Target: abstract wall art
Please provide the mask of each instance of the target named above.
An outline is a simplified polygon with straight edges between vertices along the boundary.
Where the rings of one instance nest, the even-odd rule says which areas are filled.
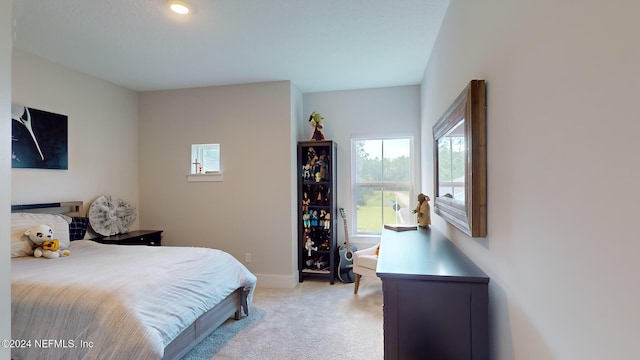
[[[20,105],[12,104],[12,168],[62,169],[68,170],[68,119],[67,115],[62,115]]]

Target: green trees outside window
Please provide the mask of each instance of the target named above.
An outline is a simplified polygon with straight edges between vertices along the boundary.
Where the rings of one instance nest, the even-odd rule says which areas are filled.
[[[412,138],[405,137],[403,138],[356,139],[352,140],[352,147],[354,162],[354,179],[353,183],[355,216],[354,221],[356,232],[362,234],[379,234],[384,223],[415,223],[410,208],[413,195],[413,183]]]

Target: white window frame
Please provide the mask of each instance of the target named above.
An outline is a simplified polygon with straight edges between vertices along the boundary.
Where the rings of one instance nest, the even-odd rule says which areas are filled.
[[[358,189],[365,188],[380,188],[387,189],[401,186],[409,188],[410,207],[414,206],[415,191],[416,185],[416,165],[417,157],[415,149],[415,140],[413,135],[408,135],[399,134],[388,136],[374,136],[360,135],[351,137],[351,212],[350,231],[355,237],[360,236],[364,237],[377,236],[381,234],[382,228],[376,232],[368,232],[358,231],[357,211],[358,203]],[[396,139],[409,139],[410,157],[410,182],[391,182],[369,183],[357,183],[357,163],[356,159],[357,157],[355,143],[359,141],[368,140],[393,140]],[[384,147],[382,155],[384,159]]]
[[[211,144],[191,144],[190,168],[190,172],[187,176],[188,181],[192,182],[213,181],[223,181],[221,163],[221,148],[220,144],[213,143]],[[211,163],[205,162],[205,158],[204,153],[208,151],[218,151],[218,158]]]

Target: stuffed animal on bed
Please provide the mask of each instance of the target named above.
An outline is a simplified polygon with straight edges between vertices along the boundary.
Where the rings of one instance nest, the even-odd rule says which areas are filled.
[[[26,230],[24,234],[28,237],[35,246],[33,257],[42,257],[52,259],[62,256],[69,256],[71,252],[67,249],[59,249],[59,241],[56,239],[52,239],[53,235],[53,230],[51,226],[44,224],[38,224]]]

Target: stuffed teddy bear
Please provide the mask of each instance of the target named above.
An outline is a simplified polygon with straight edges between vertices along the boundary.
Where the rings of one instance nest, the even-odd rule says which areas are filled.
[[[52,239],[53,235],[53,230],[50,225],[40,224],[27,229],[24,234],[28,237],[35,246],[33,257],[44,257],[49,259],[53,259],[62,256],[70,256],[70,251],[66,249],[59,249],[59,241],[56,239]]]
[[[416,208],[412,212],[417,214],[417,221],[419,226],[423,228],[427,228],[431,224],[430,213],[430,208],[428,202],[431,199],[427,195],[420,193],[418,196],[418,204]]]

